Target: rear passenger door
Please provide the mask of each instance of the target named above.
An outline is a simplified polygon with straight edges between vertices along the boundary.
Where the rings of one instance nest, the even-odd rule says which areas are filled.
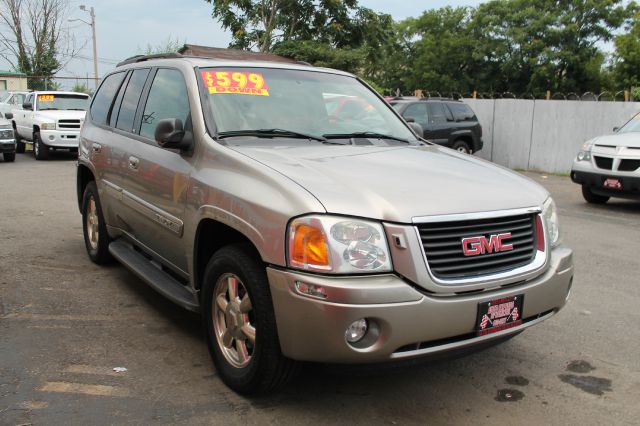
[[[183,220],[191,170],[191,158],[178,150],[164,149],[157,144],[154,136],[157,123],[163,118],[178,118],[184,123],[185,131],[192,131],[190,105],[186,83],[182,74],[178,69],[160,68],[151,71],[141,92],[139,83],[143,80],[141,75],[138,80],[134,72],[123,98],[115,124],[116,128],[131,135],[127,147],[126,170],[123,181],[124,202],[126,206],[124,218],[133,237],[154,255],[159,256],[164,263],[174,267],[175,271],[186,276],[187,266],[186,255],[180,243],[183,236]]]

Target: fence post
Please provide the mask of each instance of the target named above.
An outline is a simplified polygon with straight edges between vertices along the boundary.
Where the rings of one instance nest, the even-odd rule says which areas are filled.
[[[629,102],[630,100],[630,94],[629,90],[625,90],[624,93],[624,98],[625,102]]]
[[[475,89],[473,92],[472,98],[473,96],[473,99],[477,99],[477,92]]]
[[[550,100],[551,98],[551,92],[552,91],[548,90],[546,92],[546,100]]]

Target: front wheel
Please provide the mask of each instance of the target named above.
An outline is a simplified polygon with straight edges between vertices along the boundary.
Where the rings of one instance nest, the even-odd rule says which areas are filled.
[[[26,146],[22,139],[15,128],[14,127],[14,131],[16,142],[16,152],[19,153],[24,153],[26,148]]]
[[[5,153],[3,154],[5,163],[6,162],[14,162],[15,160],[15,156],[16,156],[15,152],[11,152],[13,153]]]
[[[47,160],[49,153],[49,149],[42,141],[39,133],[34,133],[33,141],[33,145],[34,155],[37,160]]]
[[[583,197],[588,203],[597,204],[604,204],[611,198],[608,196],[604,196],[593,193],[588,185],[582,185],[582,193]]]
[[[276,323],[265,268],[258,257],[247,245],[233,245],[221,249],[210,259],[205,272],[202,293],[203,316],[209,350],[219,375],[225,384],[237,392],[244,394],[258,394],[275,390],[285,385],[293,376],[297,370],[295,362],[283,356],[280,349]]]
[[[452,149],[465,154],[472,154],[472,150],[467,142],[460,140],[456,141],[455,141],[452,147]]]

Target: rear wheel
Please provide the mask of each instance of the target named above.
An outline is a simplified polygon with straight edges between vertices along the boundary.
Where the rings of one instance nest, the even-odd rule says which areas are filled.
[[[582,185],[582,193],[583,197],[588,203],[597,204],[604,204],[611,198],[608,196],[604,196],[593,193],[588,185]]]
[[[48,159],[49,153],[49,149],[42,141],[39,133],[34,133],[33,141],[33,145],[34,155],[37,160],[44,160]]]
[[[205,271],[202,294],[203,314],[209,350],[220,377],[231,389],[244,394],[257,394],[275,390],[286,384],[297,370],[297,363],[283,356],[280,349],[274,313],[265,268],[259,259],[247,245],[234,245],[220,249],[210,260]]]
[[[85,188],[82,205],[83,232],[86,250],[90,258],[94,263],[101,264],[106,264],[112,262],[112,257],[108,250],[110,240],[107,231],[95,181],[90,181]]]
[[[5,153],[3,154],[5,163],[6,162],[14,162],[15,160],[15,152],[11,153]]]
[[[462,140],[458,140],[456,141],[455,141],[452,147],[452,149],[465,154],[472,154],[472,150],[467,142]]]

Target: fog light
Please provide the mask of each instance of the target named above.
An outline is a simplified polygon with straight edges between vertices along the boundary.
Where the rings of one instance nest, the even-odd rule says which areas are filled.
[[[358,342],[363,339],[367,332],[368,328],[368,323],[366,319],[361,319],[352,323],[346,330],[345,335],[346,340],[350,343],[354,343]]]
[[[53,135],[49,135],[49,140],[51,141],[55,140],[55,136]]]
[[[295,287],[298,293],[307,296],[322,299],[327,299],[327,294],[325,288],[321,286],[297,281],[295,283]]]

